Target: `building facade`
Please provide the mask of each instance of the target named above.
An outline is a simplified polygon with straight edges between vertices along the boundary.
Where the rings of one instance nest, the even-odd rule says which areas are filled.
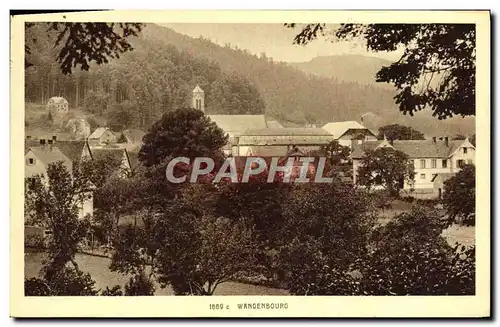
[[[413,182],[409,183],[404,183],[403,191],[416,197],[434,197],[439,196],[443,193],[444,182],[459,171],[466,164],[475,165],[475,148],[468,139],[462,140],[451,140],[447,137],[434,137],[430,140],[397,140],[390,142],[386,140],[369,142],[365,142],[355,148],[351,155],[353,163],[353,180],[356,185],[357,181],[357,171],[361,167],[363,158],[368,150],[375,150],[381,147],[389,147],[407,154],[412,165],[413,165],[415,174]]]
[[[363,142],[368,141],[376,141],[377,139],[375,133],[359,123],[355,121],[345,121],[341,122],[332,122],[325,124],[322,128],[328,132],[332,135],[334,139],[338,141],[340,145],[346,146],[352,149]]]

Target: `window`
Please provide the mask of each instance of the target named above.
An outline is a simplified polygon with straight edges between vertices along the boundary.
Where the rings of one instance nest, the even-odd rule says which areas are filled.
[[[420,168],[425,169],[426,167],[426,163],[425,159],[421,159],[420,162]]]
[[[436,168],[437,167],[437,163],[436,159],[432,159],[431,162],[431,166],[432,168]]]
[[[467,164],[472,165],[473,163],[471,159],[469,159],[468,161],[467,159]]]
[[[420,179],[425,179],[426,177],[426,175],[424,174],[420,174]]]
[[[463,149],[463,153],[466,154],[467,154],[467,149],[465,146]]]
[[[415,165],[414,160],[409,160],[409,165],[413,166],[414,168],[414,163]]]
[[[442,160],[442,168],[447,168],[447,159],[443,159],[445,160]]]
[[[28,165],[34,165],[35,163],[35,159],[33,158],[28,158],[26,162]]]
[[[460,159],[458,160],[457,161],[457,167],[462,168],[464,165],[464,160]]]

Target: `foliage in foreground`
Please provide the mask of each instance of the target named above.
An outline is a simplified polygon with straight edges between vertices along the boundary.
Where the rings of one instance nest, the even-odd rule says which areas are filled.
[[[471,165],[465,165],[458,173],[445,182],[444,189],[443,200],[449,219],[448,223],[451,224],[454,222],[460,222],[466,225],[475,225],[475,215],[476,205],[475,201],[476,189],[475,166]]]
[[[292,244],[291,247],[295,249],[297,263],[289,282],[291,293],[297,295],[469,295],[475,294],[475,249],[448,245],[441,235],[443,223],[433,210],[418,208],[411,212],[401,214],[385,226],[377,228],[372,234],[366,255],[353,258],[348,267],[332,264],[334,253],[329,254],[319,249],[317,241],[311,241],[305,244],[301,243]],[[298,262],[306,262],[299,269]]]

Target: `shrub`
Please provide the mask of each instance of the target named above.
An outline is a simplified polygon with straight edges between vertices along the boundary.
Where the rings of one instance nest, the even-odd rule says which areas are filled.
[[[95,282],[88,273],[84,273],[76,268],[63,267],[62,269],[46,274],[43,279],[39,278],[25,279],[25,296],[45,296],[49,295],[54,296],[88,296],[97,295],[97,292],[94,288]]]
[[[154,295],[155,288],[153,282],[142,272],[130,278],[129,282],[125,286],[125,296],[150,296]]]
[[[26,234],[24,240],[25,248],[40,249],[41,249],[45,248],[44,239],[42,235],[33,233],[29,233],[31,234]]]
[[[123,296],[123,293],[120,286],[118,285],[117,285],[110,289],[107,286],[106,289],[102,290],[100,295],[103,296]]]

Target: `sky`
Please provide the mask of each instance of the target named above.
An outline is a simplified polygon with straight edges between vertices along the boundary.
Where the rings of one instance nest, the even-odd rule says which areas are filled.
[[[354,54],[376,57],[393,61],[400,58],[401,53],[382,53],[368,52],[365,46],[360,42],[337,42],[333,43],[322,38],[314,41],[305,46],[294,45],[293,40],[295,35],[300,32],[300,25],[293,29],[284,27],[282,24],[240,24],[220,23],[216,24],[210,23],[175,23],[173,24],[158,24],[172,29],[180,33],[196,38],[202,36],[209,39],[213,42],[223,46],[228,43],[250,51],[251,53],[258,54],[265,52],[268,57],[272,57],[275,61],[294,62],[303,62],[308,61],[315,57],[320,56]]]

